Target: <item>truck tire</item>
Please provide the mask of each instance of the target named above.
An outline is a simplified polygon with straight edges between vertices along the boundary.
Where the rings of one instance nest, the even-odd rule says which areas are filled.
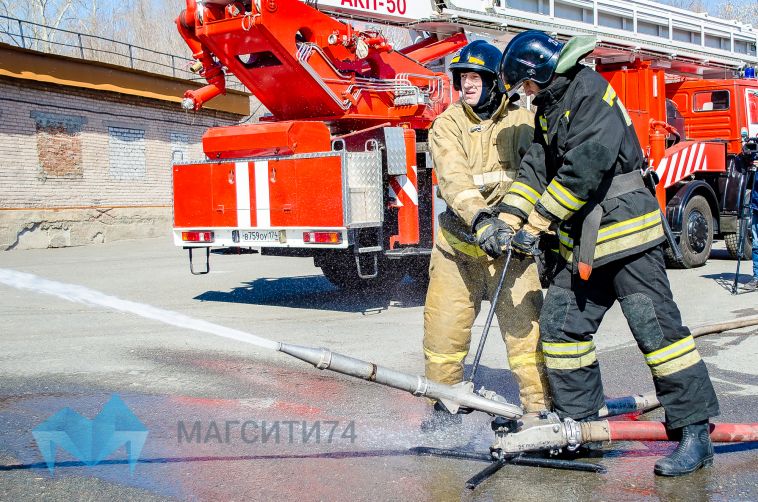
[[[724,238],[728,253],[731,258],[736,259],[738,254],[739,242],[739,233],[725,233]],[[747,227],[742,248],[743,252],[741,259],[744,260],[750,260],[752,255],[752,233],[749,227]]]
[[[386,291],[394,287],[405,274],[404,270],[391,260],[387,259],[380,255],[378,259],[378,273],[375,278],[365,279],[359,277],[354,255],[351,251],[346,253],[335,253],[321,260],[319,264],[322,272],[329,282],[339,289],[349,291],[362,291],[369,290]]]
[[[752,256],[752,233],[751,229],[752,211],[748,209],[746,218],[743,218],[739,223],[745,234],[742,251],[743,249],[742,259],[746,259],[750,260]],[[738,255],[739,243],[739,232],[735,232],[733,233],[724,233],[724,239],[728,253],[731,258],[736,259]],[[751,196],[751,192],[749,189],[745,194],[745,200],[749,201]]]
[[[704,265],[710,255],[713,237],[713,222],[711,209],[706,199],[699,195],[694,195],[685,206],[682,218],[682,230],[679,239],[679,245],[683,258],[683,265],[678,265],[687,268],[692,268]]]

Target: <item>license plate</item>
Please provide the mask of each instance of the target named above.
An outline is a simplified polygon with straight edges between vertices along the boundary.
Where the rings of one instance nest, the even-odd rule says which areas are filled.
[[[240,231],[240,241],[248,243],[275,242],[280,242],[280,232],[277,230],[253,230],[249,231]]]

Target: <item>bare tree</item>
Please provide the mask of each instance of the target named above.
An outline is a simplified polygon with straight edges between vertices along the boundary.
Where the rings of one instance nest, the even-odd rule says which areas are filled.
[[[740,21],[758,27],[758,0],[751,1],[749,0],[725,0],[716,5],[716,11],[715,13],[718,17]]]
[[[29,48],[46,51],[50,51],[53,43],[62,35],[55,30],[58,28],[65,28],[74,18],[75,2],[80,0],[28,0],[21,2],[16,2],[9,0],[0,0],[0,11],[4,15],[30,22],[19,29],[19,33],[14,37],[20,40],[13,40]]]
[[[700,13],[707,12],[707,9],[703,0],[663,0],[662,3],[693,12]]]
[[[717,3],[711,4],[707,3],[703,0],[663,0],[663,3],[695,12],[705,12],[719,18],[738,21],[758,27],[758,0],[721,0]]]

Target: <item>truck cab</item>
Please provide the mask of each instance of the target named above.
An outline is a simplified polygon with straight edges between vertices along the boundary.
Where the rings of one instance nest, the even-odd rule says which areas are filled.
[[[745,139],[758,137],[758,80],[752,79],[690,80],[666,84],[666,95],[682,118],[681,138],[686,140],[724,143],[726,151],[726,163],[724,171],[715,175],[698,172],[691,177],[709,185],[713,191],[703,190],[702,194],[711,205],[713,222],[709,229],[715,237],[724,238],[729,255],[735,258],[740,251],[739,213],[741,205],[748,200],[754,174],[751,170],[752,160],[744,151]],[[742,239],[742,256],[749,256],[752,244],[751,234]],[[692,215],[689,222],[684,222],[692,232],[698,218],[702,219],[704,215]],[[685,235],[688,228],[681,228]],[[700,227],[708,222],[700,221]]]

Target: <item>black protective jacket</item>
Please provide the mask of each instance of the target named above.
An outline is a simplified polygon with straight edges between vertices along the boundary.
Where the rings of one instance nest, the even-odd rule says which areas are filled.
[[[635,175],[619,176],[628,173],[639,173],[643,163],[643,155],[629,116],[610,84],[598,73],[587,67],[577,65],[564,74],[557,75],[550,85],[535,96],[537,110],[534,141],[521,162],[517,177],[503,201],[503,210],[525,218],[535,210],[558,225],[559,251],[571,268],[576,266],[580,256],[590,253],[590,265],[598,266],[631,255],[660,244],[664,239],[658,202]],[[594,231],[585,221],[594,220]]]

